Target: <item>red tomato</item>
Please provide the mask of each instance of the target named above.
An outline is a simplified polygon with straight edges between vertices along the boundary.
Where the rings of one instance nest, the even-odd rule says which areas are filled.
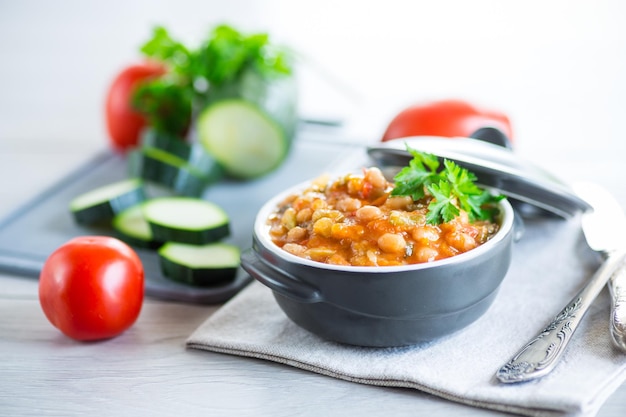
[[[412,136],[468,137],[482,127],[495,127],[506,135],[508,139],[512,139],[512,128],[509,118],[503,113],[493,110],[480,108],[461,100],[442,100],[413,105],[400,112],[389,124],[382,138],[383,141]]]
[[[124,152],[137,145],[141,131],[146,125],[146,121],[143,116],[132,108],[131,101],[134,90],[139,83],[146,80],[163,75],[166,71],[165,67],[159,63],[149,62],[129,66],[120,72],[116,77],[110,87],[106,99],[106,123],[111,144],[117,151]]]
[[[46,261],[40,274],[39,287],[39,297],[42,309],[50,322],[62,332],[73,339],[86,341],[112,338],[129,328],[136,320],[142,307],[144,291],[144,271],[142,263],[136,253],[126,244],[117,239],[103,236],[85,236],[72,239],[53,252]]]

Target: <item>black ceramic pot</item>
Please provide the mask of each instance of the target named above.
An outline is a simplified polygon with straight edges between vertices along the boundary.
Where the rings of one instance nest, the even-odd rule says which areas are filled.
[[[433,340],[460,330],[478,319],[491,305],[509,268],[514,237],[514,212],[508,201],[502,200],[499,204],[500,229],[488,242],[468,252],[446,259],[423,264],[389,267],[362,267],[331,265],[308,260],[293,255],[276,246],[269,237],[268,216],[285,197],[302,189],[304,184],[284,192],[268,201],[258,213],[254,227],[253,248],[242,254],[242,266],[251,276],[271,289],[279,306],[294,323],[323,338],[352,345],[379,347],[403,346]]]

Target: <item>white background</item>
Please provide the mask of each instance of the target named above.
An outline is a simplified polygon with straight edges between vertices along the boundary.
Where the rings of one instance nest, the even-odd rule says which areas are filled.
[[[103,100],[109,82],[122,67],[140,58],[138,47],[149,38],[153,25],[165,25],[174,36],[194,46],[217,23],[230,23],[246,31],[268,31],[276,42],[288,44],[307,58],[300,67],[302,116],[344,118],[350,127],[348,135],[358,140],[378,140],[390,118],[406,105],[425,100],[444,98],[461,98],[508,113],[514,125],[516,143],[521,152],[564,140],[575,148],[614,149],[626,152],[624,118],[626,111],[626,2],[603,0],[543,0],[507,1],[498,0],[386,1],[189,0],[159,1],[0,0],[0,150],[27,150],[34,142],[42,153],[60,149],[89,149],[107,145],[103,117]]]

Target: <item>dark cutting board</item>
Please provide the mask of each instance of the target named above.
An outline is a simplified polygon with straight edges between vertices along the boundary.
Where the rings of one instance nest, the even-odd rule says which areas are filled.
[[[81,226],[75,223],[68,208],[71,199],[80,194],[106,184],[125,178],[127,173],[125,157],[106,151],[97,155],[54,185],[32,199],[0,222],[0,270],[36,279],[46,259],[55,249],[73,237],[84,235],[103,234],[114,235],[110,229],[97,229]],[[231,221],[231,236],[224,241],[238,245],[243,250],[251,245],[253,224],[256,213],[264,202],[288,186],[313,178],[349,160],[355,153],[354,144],[335,142],[297,139],[288,158],[278,170],[262,178],[251,181],[238,181],[226,179],[206,189],[203,197],[221,206],[229,214]],[[146,276],[146,295],[158,298],[186,302],[213,304],[225,301],[250,282],[250,278],[243,270],[239,271],[234,282],[221,286],[202,288],[178,283],[167,279],[161,273],[156,252],[150,250],[136,249],[144,265]]]

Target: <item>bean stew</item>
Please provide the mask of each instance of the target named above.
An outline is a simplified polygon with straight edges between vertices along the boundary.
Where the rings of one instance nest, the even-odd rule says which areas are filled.
[[[428,193],[418,202],[407,196],[391,196],[394,184],[388,181],[377,167],[364,169],[363,175],[348,174],[333,181],[328,177],[321,177],[315,180],[303,191],[289,196],[278,205],[277,209],[268,219],[271,240],[286,251],[300,257],[328,264],[360,266],[396,266],[428,262],[451,257],[475,248],[489,240],[499,229],[497,222],[482,220],[470,222],[468,214],[461,210],[459,215],[450,221],[435,225],[425,222],[428,206],[433,197]]]

